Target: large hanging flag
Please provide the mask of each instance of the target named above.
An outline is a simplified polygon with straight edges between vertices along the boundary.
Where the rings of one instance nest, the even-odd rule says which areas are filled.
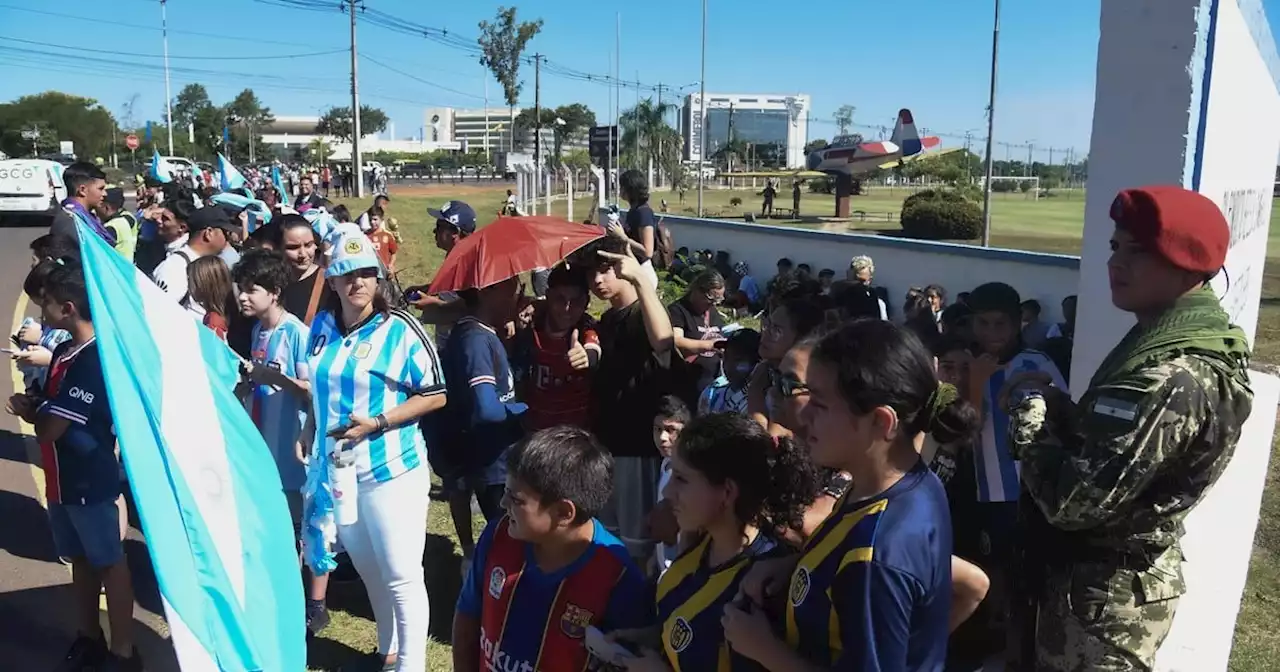
[[[243,187],[247,185],[247,180],[239,170],[220,152],[217,156],[217,171],[220,177],[220,191],[227,192]]]
[[[183,671],[305,671],[304,600],[290,514],[272,454],[233,391],[239,364],[233,352],[131,263],[82,226],[79,237],[85,278],[104,376],[120,448],[150,552],[178,662]]]
[[[161,156],[157,148],[153,152],[153,157],[149,171],[149,176],[153,179],[161,183],[168,183],[172,181],[172,169],[168,164]]]

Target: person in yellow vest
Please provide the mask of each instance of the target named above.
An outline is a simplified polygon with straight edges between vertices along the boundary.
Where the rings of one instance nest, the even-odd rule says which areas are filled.
[[[137,244],[138,232],[138,223],[135,216],[124,207],[125,201],[123,189],[119,187],[111,187],[106,190],[106,195],[98,209],[104,227],[114,232],[116,242],[113,248],[132,263]]]

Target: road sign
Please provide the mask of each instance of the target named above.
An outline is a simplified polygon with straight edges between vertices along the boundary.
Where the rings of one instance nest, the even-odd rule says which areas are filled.
[[[612,147],[616,145],[618,141],[618,128],[615,124],[614,126],[603,126],[591,127],[589,135],[589,155],[602,161],[609,156]]]
[[[140,144],[138,136],[134,134],[128,134],[125,139],[125,144],[128,149],[132,151],[137,149]]]

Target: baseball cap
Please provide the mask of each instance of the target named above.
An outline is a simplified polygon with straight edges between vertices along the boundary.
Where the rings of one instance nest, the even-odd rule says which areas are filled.
[[[1157,253],[1173,265],[1184,270],[1214,275],[1224,266],[1230,239],[1230,229],[1225,216],[1214,202],[1200,193],[1177,186],[1148,186],[1120,191],[1112,205],[1110,215],[1118,229],[1128,232],[1142,245]]]
[[[379,277],[382,277],[382,267],[369,239],[353,225],[343,224],[337,235],[331,238],[332,244],[329,252],[330,260],[325,272],[325,277],[339,277],[361,269],[374,268],[379,270]]]
[[[205,229],[218,228],[227,233],[240,233],[240,228],[221,207],[202,207],[194,212],[188,220],[188,232],[193,235]]]
[[[123,189],[119,187],[113,187],[106,190],[104,201],[107,204],[117,208],[122,208],[125,203],[125,198]]]
[[[428,209],[428,214],[438,220],[446,221],[450,223],[463,233],[470,234],[476,230],[476,214],[473,208],[463,201],[450,200],[439,209]]]

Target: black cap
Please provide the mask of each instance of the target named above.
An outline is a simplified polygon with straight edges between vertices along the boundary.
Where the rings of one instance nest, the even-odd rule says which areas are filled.
[[[125,202],[125,198],[123,189],[119,187],[107,188],[105,195],[104,202],[108,205],[118,208],[123,208]]]
[[[238,233],[240,229],[222,208],[214,206],[206,206],[195,211],[188,221],[188,232],[193,235],[204,229],[219,228],[228,233]]]
[[[970,293],[967,304],[974,313],[991,312],[1000,312],[1015,315],[1021,315],[1021,297],[1017,290],[1008,284],[1000,282],[990,282],[979,286]]]

